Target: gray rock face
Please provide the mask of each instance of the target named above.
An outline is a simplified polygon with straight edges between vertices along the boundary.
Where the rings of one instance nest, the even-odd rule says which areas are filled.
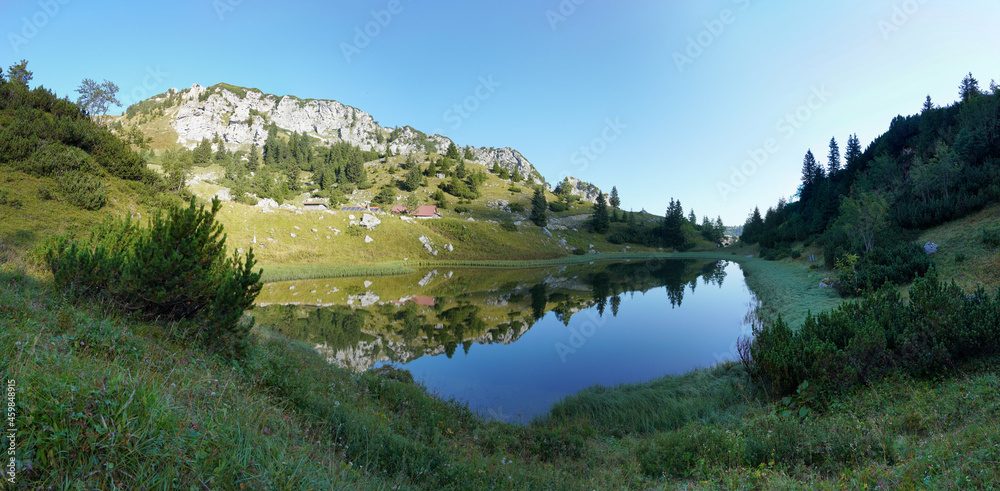
[[[569,184],[569,191],[571,195],[579,196],[580,200],[596,204],[600,189],[589,183],[580,180],[572,176],[567,176],[565,182]]]
[[[474,158],[473,160],[485,166],[490,167],[495,163],[500,167],[506,169],[510,174],[519,173],[524,177],[526,182],[532,182],[537,185],[543,182],[534,174],[535,170],[531,163],[517,151],[508,147],[497,149],[481,147],[483,148],[473,148],[472,151]]]
[[[444,154],[453,142],[449,138],[439,135],[425,135],[408,126],[400,128],[394,136],[392,128],[381,127],[370,114],[332,100],[305,100],[290,96],[276,96],[249,89],[241,95],[223,87],[208,88],[196,84],[181,92],[181,102],[171,120],[171,125],[178,135],[178,143],[192,149],[203,139],[213,139],[216,134],[220,135],[229,150],[246,149],[251,145],[262,147],[268,136],[268,128],[272,122],[282,130],[306,134],[319,139],[324,146],[343,141],[366,150],[383,150],[389,137],[394,139],[387,144],[396,156],[415,152],[429,152]],[[495,163],[513,173],[520,173],[527,181],[542,184],[539,174],[528,160],[513,148],[471,148],[475,162],[490,168]]]

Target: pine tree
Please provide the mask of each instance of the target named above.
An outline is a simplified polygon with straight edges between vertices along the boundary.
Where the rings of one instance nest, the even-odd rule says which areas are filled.
[[[10,66],[8,69],[7,79],[11,82],[27,86],[33,77],[33,72],[27,69],[28,60],[23,59],[18,63]]]
[[[446,152],[446,157],[456,160],[459,160],[460,158],[459,152],[457,146],[452,142],[449,146]]]
[[[542,188],[538,186],[535,190],[532,200],[532,210],[530,216],[531,221],[536,225],[540,227],[545,227],[547,224],[546,210],[548,205]]]
[[[615,186],[613,186],[610,198],[609,203],[611,207],[617,210],[620,206],[621,203],[617,189]]]
[[[680,201],[675,201],[672,197],[670,203],[664,217],[662,228],[662,236],[664,244],[668,247],[680,247],[685,241],[683,231],[684,216],[682,207]]]
[[[225,160],[228,156],[228,155],[224,141],[219,137],[217,144],[217,150],[215,154],[215,160],[220,161]]]
[[[473,153],[472,148],[473,147],[469,146],[465,148],[464,159],[467,160],[475,160],[475,157]]]
[[[818,166],[816,163],[816,157],[813,157],[812,150],[806,151],[806,155],[802,160],[802,185],[807,188],[812,187],[812,185],[816,183],[816,170]]]
[[[693,207],[689,212],[687,220],[693,226],[697,226],[697,220],[695,210],[694,212]]]
[[[935,108],[930,95],[927,95],[924,104],[922,108],[922,112],[926,112],[934,109]]]
[[[248,158],[247,169],[250,172],[255,172],[258,170],[260,159],[260,154],[257,146],[252,144]]]
[[[743,232],[740,240],[749,243],[756,243],[760,241],[764,226],[764,222],[758,207],[755,207],[744,226]]]
[[[972,98],[981,94],[978,81],[974,78],[970,72],[962,81],[960,85],[960,101],[964,102],[969,100]]]
[[[300,169],[296,163],[293,161],[288,163],[285,176],[286,176],[286,181],[289,191],[297,191],[301,188],[299,177]]]
[[[828,162],[828,175],[832,177],[834,175],[841,169],[841,157],[839,147],[834,137],[832,137],[829,145]]]
[[[407,174],[404,181],[403,188],[407,191],[413,192],[417,190],[422,180],[422,173],[419,165],[413,164]]]
[[[280,159],[280,154],[278,132],[277,126],[273,123],[268,127],[268,134],[263,149],[263,160],[265,166],[272,166],[278,163]]]
[[[862,153],[859,141],[857,135],[855,134],[849,137],[845,152],[845,165],[847,169],[854,168],[857,163],[858,165]]]
[[[206,164],[211,160],[212,152],[212,142],[206,138],[205,137],[193,151],[193,164]]]
[[[610,228],[610,217],[608,211],[605,195],[601,192],[599,192],[596,203],[594,205],[591,221],[591,228],[594,233],[604,234],[608,232]]]

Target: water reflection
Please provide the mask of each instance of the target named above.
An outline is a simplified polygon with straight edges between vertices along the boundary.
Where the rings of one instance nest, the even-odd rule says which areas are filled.
[[[312,345],[332,363],[360,372],[380,363],[406,364],[420,357],[442,355],[451,359],[460,347],[467,356],[474,345],[510,344],[520,339],[541,319],[551,312],[564,326],[570,326],[573,316],[588,309],[596,309],[597,317],[620,316],[624,296],[662,288],[671,309],[681,307],[686,293],[693,293],[699,282],[721,288],[726,277],[727,261],[669,260],[643,260],[584,264],[557,268],[540,268],[524,270],[433,270],[405,276],[383,278],[285,282],[266,285],[258,299],[259,305],[253,312],[259,323],[276,333]]]

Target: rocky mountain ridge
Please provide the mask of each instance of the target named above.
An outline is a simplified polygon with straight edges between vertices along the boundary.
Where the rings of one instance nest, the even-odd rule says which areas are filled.
[[[419,152],[444,154],[454,141],[441,135],[428,135],[409,126],[395,128],[381,127],[370,114],[334,100],[301,99],[296,97],[266,94],[256,89],[247,89],[226,84],[219,84],[208,88],[194,83],[190,88],[182,90],[174,88],[147,101],[164,108],[171,127],[178,135],[177,143],[192,149],[203,139],[212,139],[218,134],[230,150],[247,149],[250,145],[263,146],[272,123],[280,130],[305,134],[318,139],[323,146],[344,142],[365,150],[385,151],[386,145],[396,156]],[[490,168],[494,163],[512,173],[520,173],[527,181],[545,185],[545,180],[532,164],[517,150],[510,148],[470,147],[474,161]]]

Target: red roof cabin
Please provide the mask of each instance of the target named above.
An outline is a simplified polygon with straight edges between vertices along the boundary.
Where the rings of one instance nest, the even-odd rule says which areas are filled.
[[[437,218],[443,216],[437,212],[436,206],[430,205],[424,205],[419,207],[416,211],[411,213],[411,215],[417,218],[428,219],[433,218]]]

